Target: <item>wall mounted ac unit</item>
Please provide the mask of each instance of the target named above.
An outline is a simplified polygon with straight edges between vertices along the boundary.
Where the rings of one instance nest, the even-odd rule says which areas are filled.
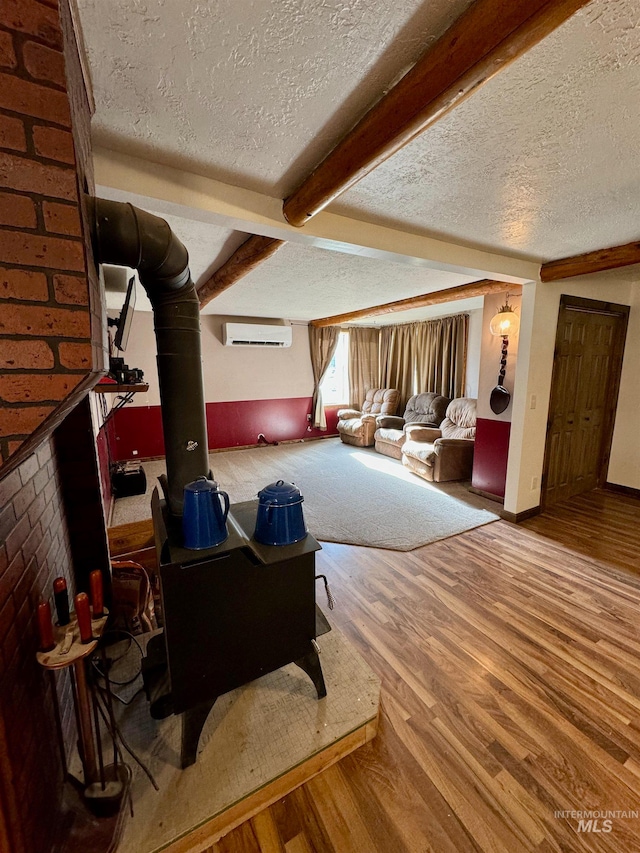
[[[223,342],[225,346],[233,346],[290,347],[292,343],[292,326],[245,323],[223,323]]]

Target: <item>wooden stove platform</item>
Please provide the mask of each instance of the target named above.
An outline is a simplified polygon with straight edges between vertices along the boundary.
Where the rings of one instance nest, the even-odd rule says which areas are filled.
[[[184,770],[179,769],[181,721],[175,715],[159,722],[150,719],[145,695],[139,695],[130,706],[120,708],[120,724],[126,739],[154,774],[161,791],[155,791],[142,771],[127,758],[133,772],[132,788],[135,817],[128,816],[117,853],[195,853],[206,849],[229,831],[375,737],[379,703],[379,680],[337,629],[318,638],[328,695],[318,702],[311,680],[293,663],[219,698],[202,732],[197,763]]]

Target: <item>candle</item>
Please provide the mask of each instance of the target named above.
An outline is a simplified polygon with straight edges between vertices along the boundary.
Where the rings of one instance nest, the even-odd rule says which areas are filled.
[[[102,618],[104,609],[103,602],[103,591],[102,572],[98,569],[90,572],[90,585],[91,601],[93,613],[93,619]]]
[[[53,635],[53,630],[50,603],[48,601],[39,603],[37,610],[40,645],[40,651],[45,652],[51,651],[55,646]]]
[[[59,626],[63,626],[68,624],[70,620],[68,594],[66,581],[64,577],[59,577],[54,580],[53,585],[55,603]]]
[[[81,642],[84,644],[91,642],[93,638],[91,626],[91,618],[89,602],[89,598],[86,593],[82,592],[76,595],[74,600],[75,604],[75,608]]]

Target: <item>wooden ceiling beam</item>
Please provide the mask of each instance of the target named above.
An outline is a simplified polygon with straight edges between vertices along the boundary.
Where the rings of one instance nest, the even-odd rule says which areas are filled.
[[[375,104],[324,160],[283,203],[283,215],[293,226],[301,226],[336,198],[468,97],[477,89],[560,26],[590,0],[476,0],[395,86]]]
[[[208,280],[198,287],[197,291],[200,303],[200,310],[212,300],[273,255],[286,241],[258,235],[251,235],[234,253]]]
[[[439,304],[457,300],[476,297],[498,292],[508,292],[515,295],[521,293],[521,285],[490,280],[480,280],[475,282],[400,300],[339,315],[312,320],[310,325],[317,327],[336,325],[342,325],[356,320]]]
[[[640,264],[640,242],[633,242],[623,245],[602,249],[587,253],[544,263],[541,267],[540,274],[541,281],[550,282],[576,276],[599,272],[636,264]]]

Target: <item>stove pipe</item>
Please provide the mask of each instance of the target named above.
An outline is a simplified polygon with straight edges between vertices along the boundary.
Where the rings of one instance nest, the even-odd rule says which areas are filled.
[[[207,476],[209,471],[205,409],[202,377],[199,300],[189,271],[187,250],[171,230],[167,222],[130,204],[96,198],[91,200],[94,213],[93,241],[96,260],[100,263],[127,266],[135,269],[152,305],[157,346],[157,363],[167,470],[166,482],[162,482],[170,512],[175,516],[182,516],[184,486],[202,475]]]

